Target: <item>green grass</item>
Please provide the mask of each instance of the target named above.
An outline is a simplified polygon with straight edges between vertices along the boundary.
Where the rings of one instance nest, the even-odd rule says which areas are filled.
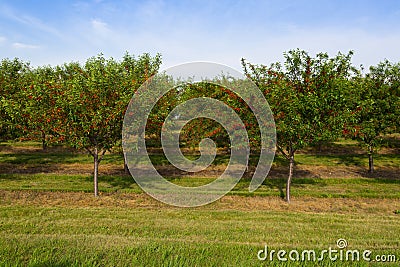
[[[358,198],[362,197],[367,198],[383,198],[400,199],[400,183],[398,180],[378,178],[353,178],[349,179],[343,178],[294,178],[292,182],[291,192],[292,196],[302,197],[331,198]],[[267,178],[259,189],[253,193],[248,193],[248,187],[249,183],[245,181],[241,181],[230,193],[235,195],[250,196],[254,195],[267,196],[279,195],[283,198],[283,192],[285,189],[286,179],[273,179]]]
[[[297,164],[300,165],[323,166],[368,166],[368,155],[318,155],[298,154],[295,158]],[[386,154],[382,155],[378,154],[374,156],[375,164],[379,166],[390,167],[400,167],[400,154]]]
[[[400,182],[394,179],[372,178],[294,178],[292,184],[292,195],[300,197],[335,198],[335,197],[346,198],[357,198],[361,197],[370,198],[381,198],[400,199]],[[25,190],[48,191],[81,192],[93,192],[93,177],[89,175],[40,174],[0,174],[0,189],[5,190]],[[252,196],[281,196],[285,186],[286,180],[275,178],[276,179],[267,178],[259,189],[253,193],[248,192],[249,180],[243,178],[230,193],[231,195]],[[99,189],[103,192],[119,192],[142,193],[142,191],[131,176],[116,176],[102,175],[99,179]],[[196,186],[206,184],[214,180],[214,178],[184,177],[177,178],[176,177],[167,179],[174,183],[183,186]]]
[[[396,237],[400,229],[400,221],[396,215],[388,216],[321,214],[310,214],[293,212],[217,210],[212,205],[195,209],[183,209],[163,207],[154,209],[100,208],[77,208],[18,206],[0,206],[0,265],[49,266],[216,266],[265,266],[267,262],[260,262],[257,258],[257,252],[266,245],[271,249],[301,250],[308,249],[322,250],[330,247],[335,248],[337,239],[344,238],[348,241],[349,249],[372,249],[374,254],[396,254],[399,259],[400,240]],[[321,266],[329,266],[332,262],[325,260]],[[359,266],[369,266],[364,262],[360,262]],[[279,261],[275,261],[274,266],[281,266]],[[316,263],[310,262],[306,266],[312,266]]]
[[[38,165],[45,164],[49,165],[54,164],[72,164],[76,163],[85,164],[92,164],[93,158],[87,154],[68,152],[55,152],[13,153],[4,153],[0,152],[0,163],[17,164],[31,164]],[[313,166],[368,166],[368,157],[365,155],[323,155],[297,154],[295,155],[296,165]],[[400,154],[380,155],[378,154],[374,156],[376,166],[389,167],[396,167],[400,166]],[[113,153],[107,153],[104,157],[102,164],[108,164],[123,165],[123,157],[121,154]],[[168,159],[164,155],[149,155],[153,165],[162,166],[169,165]],[[229,162],[229,155],[217,155],[213,164],[214,166],[226,164]],[[274,160],[274,166],[287,166],[288,162],[281,156],[277,155]],[[258,163],[258,158],[256,155],[252,155],[250,159],[250,164],[254,166]],[[189,154],[188,159],[195,159],[197,156]]]
[[[113,164],[122,166],[123,159],[120,153],[107,154],[100,166],[99,189],[103,194],[98,198],[92,197],[93,187],[93,176],[83,174],[67,174],[51,172],[51,167],[56,165],[80,164],[87,166],[93,162],[91,156],[66,150],[56,147],[43,152],[38,143],[0,143],[0,164],[23,171],[25,167],[44,166],[50,173],[0,173],[0,266],[316,266],[399,266],[400,258],[400,203],[400,181],[396,171],[400,164],[400,154],[376,155],[376,167],[391,169],[383,176],[376,175],[369,177],[363,174],[355,177],[316,178],[306,173],[294,177],[292,185],[293,204],[289,207],[278,197],[283,195],[286,180],[279,175],[267,178],[259,189],[253,193],[248,193],[249,179],[242,179],[226,198],[206,206],[195,208],[176,208],[161,204],[146,196],[130,176],[102,174],[102,164]],[[399,261],[395,263],[331,262],[328,258],[321,262],[297,262],[261,261],[257,260],[257,252],[267,245],[269,250],[314,249],[319,253],[323,249],[336,248],[336,242],[341,237],[348,241],[348,249],[373,250],[372,257],[379,254],[395,254]],[[362,170],[368,163],[366,155],[353,154],[315,155],[308,153],[296,154],[297,167],[312,167],[337,168],[354,166]],[[215,178],[185,177],[168,177],[171,182],[184,186],[194,186],[211,182]],[[152,164],[160,166],[169,164],[164,155],[151,155]],[[273,166],[286,172],[287,162],[280,156],[276,156]],[[217,155],[214,165],[222,165],[228,163],[229,155]],[[342,140],[333,147],[356,147],[354,141]],[[257,157],[253,156],[249,159],[253,165],[257,163]],[[32,152],[26,151],[25,147],[34,148]],[[394,138],[392,144],[397,145],[398,138]],[[307,208],[299,208],[303,203]]]
[[[88,154],[77,153],[69,152],[38,152],[28,153],[0,153],[0,163],[17,164],[45,164],[49,165],[54,164],[71,164],[75,163],[88,164],[92,164],[93,160],[92,156]],[[115,164],[123,164],[123,156],[119,154],[106,154],[102,163]]]
[[[93,176],[83,175],[46,174],[0,174],[0,189],[11,190],[26,190],[49,191],[80,192],[93,192]],[[101,191],[108,192],[112,192],[122,190],[128,192],[138,193],[142,192],[138,186],[134,182],[133,178],[129,176],[114,176],[102,175],[99,182],[99,187]]]
[[[0,148],[1,146],[6,147],[6,146],[11,147],[27,147],[27,146],[31,147],[40,148],[42,147],[42,143],[37,141],[18,141],[10,140],[8,141],[0,141]]]

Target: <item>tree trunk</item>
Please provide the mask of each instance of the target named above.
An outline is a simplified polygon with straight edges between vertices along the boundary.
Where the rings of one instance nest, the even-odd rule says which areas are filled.
[[[290,187],[293,174],[294,164],[294,154],[290,154],[289,161],[289,175],[287,180],[286,189],[286,200],[289,204],[290,202]]]
[[[369,146],[368,156],[369,158],[369,168],[368,172],[371,173],[375,172],[374,171],[373,153],[373,149],[372,146]]]
[[[46,140],[46,136],[45,132],[42,132],[42,137],[41,135],[42,143],[42,147],[43,151],[45,151],[47,147]]]
[[[97,198],[98,194],[98,168],[99,162],[98,151],[97,146],[94,150],[93,156],[94,158],[94,194]]]
[[[124,153],[124,170],[125,174],[129,175],[130,173],[126,160],[125,155]]]

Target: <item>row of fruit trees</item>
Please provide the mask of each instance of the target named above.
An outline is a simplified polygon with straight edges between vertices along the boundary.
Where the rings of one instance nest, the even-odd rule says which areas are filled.
[[[284,61],[266,65],[256,65],[242,59],[243,71],[259,88],[270,105],[275,120],[277,139],[277,150],[289,161],[289,172],[287,184],[286,200],[290,202],[290,185],[293,173],[296,152],[303,148],[324,142],[332,142],[341,137],[356,139],[365,147],[369,158],[369,171],[374,172],[373,155],[381,144],[382,136],[388,133],[400,133],[400,63],[393,63],[386,60],[366,71],[351,64],[352,52],[331,57],[324,52],[313,56],[299,49],[284,53]],[[74,62],[56,66],[33,67],[19,59],[3,59],[0,64],[0,139],[26,139],[41,140],[44,150],[49,144],[59,143],[86,151],[93,156],[94,166],[95,194],[98,195],[98,166],[105,153],[114,147],[121,145],[121,131],[126,108],[133,94],[145,81],[158,72],[161,64],[161,56],[145,54],[136,57],[127,53],[120,61],[100,55],[90,58],[83,64]],[[229,105],[243,120],[248,133],[252,150],[256,151],[260,144],[260,135],[255,116],[241,98],[227,88],[209,83],[190,83],[178,89],[172,90],[157,103],[149,117],[145,135],[156,140],[152,143],[160,145],[159,137],[160,130],[167,115],[177,105],[195,97],[212,97]],[[217,122],[204,118],[200,118],[187,124],[182,130],[181,139],[186,146],[196,146],[203,137],[213,138],[219,146],[229,147],[229,139],[225,130]]]

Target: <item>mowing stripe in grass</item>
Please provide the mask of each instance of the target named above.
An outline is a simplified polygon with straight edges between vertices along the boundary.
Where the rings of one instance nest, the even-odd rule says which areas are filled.
[[[391,253],[399,256],[400,243],[396,234],[400,229],[400,222],[396,216],[365,215],[311,214],[292,212],[267,212],[256,211],[250,212],[231,210],[213,210],[208,207],[193,209],[164,208],[160,209],[96,208],[74,208],[23,206],[0,206],[0,263],[7,264],[34,265],[57,264],[90,264],[123,266],[133,264],[140,266],[183,266],[190,265],[213,266],[255,266],[264,264],[257,259],[257,251],[267,245],[272,249],[311,249],[320,250],[336,246],[336,239],[344,238],[348,241],[350,249],[370,249],[377,253]],[[305,265],[312,266],[316,263],[312,262]],[[327,266],[329,261],[320,263]]]
[[[399,180],[392,179],[366,178],[293,178],[292,191],[293,196],[332,197],[357,198],[357,197],[378,198],[385,198],[400,199],[400,184]],[[49,191],[92,192],[93,188],[92,180],[92,176],[88,175],[41,174],[0,174],[0,189],[9,190],[32,190]],[[248,192],[249,180],[242,179],[230,193],[231,194],[245,196],[278,196],[282,195],[286,180],[284,179],[269,179],[267,178],[261,187],[253,193]],[[133,178],[129,176],[115,176],[101,175],[99,181],[99,187],[101,192],[113,192],[117,191],[124,192],[142,193],[143,192],[135,182]],[[192,186],[204,184],[211,182],[214,178],[185,177],[180,178],[167,178],[172,182],[182,186]]]

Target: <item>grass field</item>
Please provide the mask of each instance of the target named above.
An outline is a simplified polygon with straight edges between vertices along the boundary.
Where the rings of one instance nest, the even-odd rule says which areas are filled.
[[[44,153],[36,143],[0,143],[0,266],[345,266],[400,266],[400,160],[397,137],[390,149],[382,149],[376,159],[376,173],[372,175],[366,173],[367,158],[352,142],[342,141],[318,151],[311,149],[298,154],[292,193],[292,202],[289,206],[282,200],[282,191],[285,185],[286,163],[277,156],[269,177],[255,193],[249,193],[247,189],[249,182],[245,177],[227,196],[211,204],[196,208],[176,208],[161,203],[144,194],[131,177],[123,174],[122,158],[118,153],[106,155],[100,167],[100,198],[92,197],[91,157],[60,147],[51,147]],[[325,250],[335,249],[344,253],[349,250],[371,250],[371,262],[338,260],[332,262],[326,254],[322,261],[278,261],[275,251],[274,259],[258,260],[257,253],[266,247],[270,250],[300,251],[315,250],[317,257]],[[212,181],[229,159],[226,155],[218,156],[215,164],[207,171],[197,176],[185,176],[170,171],[164,156],[152,154],[152,160],[174,183],[187,186],[194,186]],[[347,241],[347,248],[339,249],[335,243],[342,238]],[[397,261],[380,263],[375,260],[378,255],[391,261],[396,257]]]

